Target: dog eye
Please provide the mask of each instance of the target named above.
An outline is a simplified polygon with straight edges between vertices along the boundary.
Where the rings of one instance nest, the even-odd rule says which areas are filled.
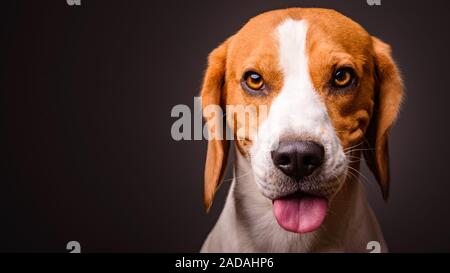
[[[352,84],[354,79],[354,71],[350,68],[342,68],[335,71],[333,77],[333,85],[336,87],[340,88],[344,88]]]
[[[263,77],[259,74],[255,72],[249,71],[244,74],[243,83],[247,87],[252,90],[255,91],[261,90],[264,86],[264,82]]]

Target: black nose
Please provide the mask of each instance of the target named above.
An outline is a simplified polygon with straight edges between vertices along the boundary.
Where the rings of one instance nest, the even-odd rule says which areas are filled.
[[[273,162],[283,173],[297,180],[310,175],[323,163],[324,157],[324,150],[323,146],[311,141],[286,141],[284,142],[280,142],[278,148],[271,153]]]

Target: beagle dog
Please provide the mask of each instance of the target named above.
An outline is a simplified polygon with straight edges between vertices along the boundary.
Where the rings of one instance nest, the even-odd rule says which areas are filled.
[[[363,157],[379,184],[383,197],[387,199],[389,191],[388,132],[397,117],[403,94],[403,86],[399,71],[391,56],[390,46],[369,34],[357,23],[333,10],[310,8],[292,8],[267,12],[253,18],[238,31],[210,53],[201,93],[203,112],[209,133],[204,182],[204,203],[208,211],[211,206],[216,192],[223,179],[230,143],[234,143],[234,176],[224,208],[216,224],[202,246],[201,252],[367,252],[368,242],[378,241],[381,253],[388,250],[378,223],[367,201],[363,187],[358,179],[360,162]],[[213,114],[206,109],[210,106],[220,107],[224,115]],[[227,127],[232,134],[233,140],[223,137]]]

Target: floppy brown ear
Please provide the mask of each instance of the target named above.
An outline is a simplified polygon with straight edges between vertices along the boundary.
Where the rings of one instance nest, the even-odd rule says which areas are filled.
[[[403,85],[399,71],[391,56],[391,50],[390,46],[375,37],[372,37],[374,51],[375,67],[375,74],[376,80],[374,94],[374,107],[371,121],[365,135],[367,142],[365,143],[364,156],[367,164],[373,173],[381,188],[384,200],[387,200],[389,193],[390,173],[389,166],[388,134],[390,128],[397,118],[403,95]]]
[[[225,135],[226,126],[224,117],[225,113],[222,100],[225,82],[226,60],[228,41],[226,41],[210,53],[208,60],[208,67],[205,74],[201,92],[202,102],[202,106],[206,123],[208,127],[209,136],[204,175],[204,203],[206,211],[210,209],[216,192],[222,181],[226,167],[229,147],[229,141],[226,140]],[[224,115],[218,113],[212,114],[207,108],[219,108]]]

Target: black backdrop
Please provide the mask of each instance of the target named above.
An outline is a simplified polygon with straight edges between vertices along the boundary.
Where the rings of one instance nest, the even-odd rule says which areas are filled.
[[[170,1],[115,1],[81,0],[81,6],[68,6],[65,0],[13,1],[1,2],[0,68],[1,115],[0,152],[0,251],[65,251],[67,241],[78,240],[84,252],[109,251],[198,251],[204,238],[215,222],[223,204],[228,186],[222,188],[210,214],[204,214],[201,199],[205,141],[173,141],[170,135],[170,128],[175,119],[170,116],[171,108],[178,103],[193,106],[193,96],[198,94],[208,52],[243,25],[248,18],[270,9],[297,6],[312,6],[334,8],[360,23],[371,33],[391,44],[405,80],[407,95],[400,119],[391,136],[392,188],[390,202],[384,203],[370,174],[366,172],[363,180],[391,251],[449,251],[450,175],[448,171],[449,138],[448,119],[450,60],[449,51],[450,1],[382,0],[382,6],[368,6],[365,0],[339,1],[228,1],[222,0]]]

